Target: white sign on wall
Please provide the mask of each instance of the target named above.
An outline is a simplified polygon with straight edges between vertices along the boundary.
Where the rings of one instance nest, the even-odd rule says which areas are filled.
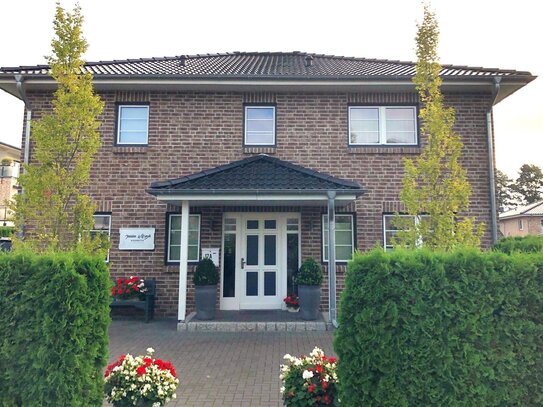
[[[119,250],[154,250],[155,246],[154,242],[155,238],[155,228],[120,228]]]
[[[219,248],[202,248],[202,259],[206,258],[210,258],[216,266],[219,266]]]

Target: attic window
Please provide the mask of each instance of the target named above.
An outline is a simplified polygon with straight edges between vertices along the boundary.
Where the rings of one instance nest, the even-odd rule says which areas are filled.
[[[253,106],[245,106],[244,135],[244,144],[247,146],[275,146],[275,130],[276,126],[275,113],[275,106],[270,106],[257,105]]]

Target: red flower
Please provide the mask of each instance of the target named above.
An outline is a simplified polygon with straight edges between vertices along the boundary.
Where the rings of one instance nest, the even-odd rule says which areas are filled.
[[[136,371],[139,376],[141,376],[145,374],[146,372],[146,368],[145,366],[141,366],[139,367],[138,367]]]
[[[323,379],[321,382],[321,384],[323,389],[325,392],[328,386],[328,382],[324,381]]]
[[[323,371],[323,367],[320,365],[316,365],[315,370],[318,374],[321,374]]]
[[[329,359],[328,357],[328,362],[330,363],[334,363],[338,360],[336,358],[330,357]]]
[[[315,391],[316,385],[317,384],[310,384],[308,387],[308,391],[309,393],[313,393],[314,389]]]
[[[328,395],[324,395],[323,399],[324,399],[325,404],[328,405],[331,403],[331,400],[329,396]]]

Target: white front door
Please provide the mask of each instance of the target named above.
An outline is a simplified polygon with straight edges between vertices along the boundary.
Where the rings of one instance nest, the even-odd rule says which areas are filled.
[[[284,306],[283,299],[287,294],[287,232],[287,220],[292,223],[293,221],[299,222],[299,214],[275,213],[225,213],[223,221],[223,247],[221,297],[221,309],[229,310],[250,309],[280,309]]]
[[[240,309],[276,309],[281,308],[282,302],[280,291],[283,274],[282,272],[280,250],[282,237],[279,232],[279,219],[273,214],[244,214],[242,218],[242,239],[240,267],[241,286]]]

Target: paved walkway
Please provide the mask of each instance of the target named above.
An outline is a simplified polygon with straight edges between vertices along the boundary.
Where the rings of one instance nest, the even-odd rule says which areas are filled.
[[[296,355],[309,353],[315,346],[319,346],[328,354],[332,354],[332,342],[333,332],[186,332],[178,332],[174,320],[156,320],[146,324],[137,319],[113,321],[110,327],[110,361],[114,360],[122,353],[144,354],[147,347],[154,347],[156,357],[172,361],[177,371],[180,383],[177,393],[177,399],[171,402],[167,407],[186,406],[217,406],[256,407],[281,406],[279,366],[285,353]]]

